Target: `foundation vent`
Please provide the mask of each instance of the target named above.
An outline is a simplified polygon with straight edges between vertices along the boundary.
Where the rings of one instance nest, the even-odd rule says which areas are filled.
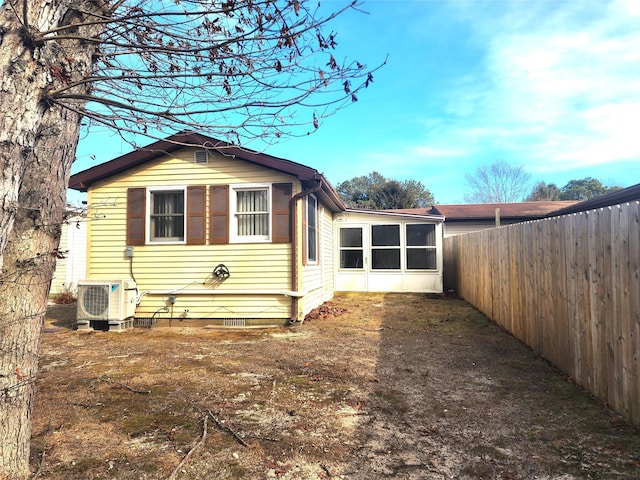
[[[224,326],[227,327],[245,327],[246,325],[246,319],[240,318],[228,318],[224,319]]]
[[[134,320],[134,327],[149,328],[154,327],[157,323],[157,319],[152,317],[136,317]]]

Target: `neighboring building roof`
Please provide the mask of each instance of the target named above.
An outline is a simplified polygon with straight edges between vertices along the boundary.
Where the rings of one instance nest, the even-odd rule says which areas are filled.
[[[455,220],[462,221],[495,219],[496,215],[496,209],[500,209],[500,217],[506,219],[534,219],[543,218],[552,211],[567,207],[576,203],[575,201],[542,201],[538,202],[502,203],[472,204],[461,204],[435,205],[429,208],[413,209],[406,209],[392,210],[397,213],[430,214],[441,215],[445,217],[447,221]]]
[[[546,216],[551,217],[580,212],[620,204],[640,200],[640,183],[632,186],[577,203],[573,205],[551,212]]]
[[[501,203],[473,204],[443,205],[436,205],[432,208],[433,213],[437,213],[445,216],[447,220],[469,220],[492,219],[496,218],[496,209],[499,209],[500,218],[509,219],[533,219],[542,218],[551,212],[577,203],[574,201],[539,201],[537,202]]]
[[[335,190],[324,176],[316,170],[301,164],[234,145],[197,133],[181,132],[137,149],[129,153],[71,176],[69,183],[69,188],[85,192],[94,183],[142,164],[187,146],[196,146],[212,150],[219,151],[222,155],[229,156],[258,165],[295,176],[307,187],[322,181],[322,189],[317,193],[328,206],[334,211],[343,211],[346,207]]]

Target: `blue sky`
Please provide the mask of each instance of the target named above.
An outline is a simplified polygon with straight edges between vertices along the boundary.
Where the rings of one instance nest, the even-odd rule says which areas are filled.
[[[338,54],[374,67],[388,55],[387,65],[375,74],[373,85],[359,95],[360,101],[324,121],[316,133],[307,137],[289,139],[267,149],[266,153],[306,164],[324,173],[334,186],[343,181],[375,170],[390,178],[420,180],[434,195],[437,203],[463,203],[468,190],[464,176],[480,165],[502,160],[525,167],[534,181],[554,182],[561,187],[569,180],[592,176],[609,185],[630,186],[640,181],[640,0],[368,0],[360,7],[369,14],[348,13],[338,18],[331,28],[337,32]],[[128,152],[132,148],[114,136],[95,130],[81,140],[73,174]]]

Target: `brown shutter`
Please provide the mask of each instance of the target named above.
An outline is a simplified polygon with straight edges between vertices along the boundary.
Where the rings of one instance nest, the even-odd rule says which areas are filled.
[[[202,245],[206,243],[206,212],[205,208],[206,198],[206,187],[202,186],[188,186],[187,191],[187,244]]]
[[[227,185],[210,186],[210,244],[225,244],[229,243],[229,189]]]
[[[127,191],[127,200],[126,239],[127,245],[145,245],[145,221],[146,199],[146,188],[129,188]]]
[[[281,184],[273,184],[272,189],[272,207],[273,211],[272,218],[272,239],[273,243],[291,243],[291,219],[290,204],[292,189],[292,183],[283,183]]]

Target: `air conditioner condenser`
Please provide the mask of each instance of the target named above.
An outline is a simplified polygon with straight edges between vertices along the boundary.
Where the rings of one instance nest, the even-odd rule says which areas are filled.
[[[137,294],[135,281],[129,279],[107,280],[87,279],[78,282],[77,321],[78,327],[85,326],[89,329],[99,324],[95,322],[106,322],[107,328],[100,323],[101,329],[108,330],[108,322],[122,322],[133,317],[135,313]]]

